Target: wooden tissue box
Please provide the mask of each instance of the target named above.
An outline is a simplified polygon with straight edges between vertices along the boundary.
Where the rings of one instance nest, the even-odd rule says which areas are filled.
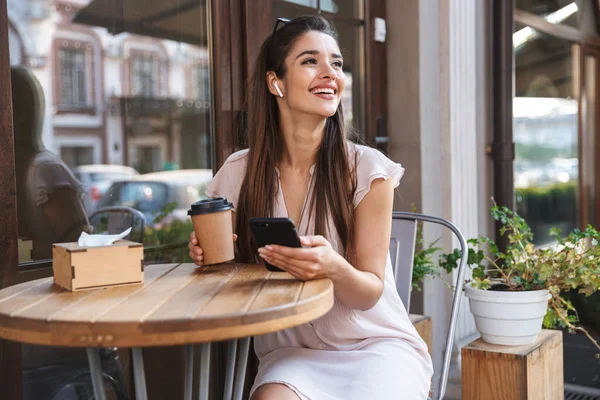
[[[142,284],[144,279],[143,266],[143,244],[125,240],[119,240],[109,246],[91,247],[82,247],[76,242],[53,244],[53,269],[54,283],[71,291],[109,286],[137,284]]]

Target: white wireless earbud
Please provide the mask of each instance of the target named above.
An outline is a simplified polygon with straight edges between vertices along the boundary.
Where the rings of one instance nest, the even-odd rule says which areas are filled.
[[[283,94],[278,86],[278,83],[276,82],[274,82],[274,85],[275,89],[280,97],[282,98],[283,96]]]

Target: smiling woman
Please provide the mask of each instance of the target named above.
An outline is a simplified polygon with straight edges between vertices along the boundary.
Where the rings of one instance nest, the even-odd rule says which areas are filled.
[[[404,170],[377,150],[347,142],[342,97],[345,86],[345,76],[336,33],[325,19],[319,16],[307,16],[293,19],[271,34],[263,44],[250,79],[247,97],[249,148],[235,153],[229,157],[207,188],[207,195],[226,197],[233,205],[237,238],[238,261],[257,262],[262,259],[301,280],[328,278],[333,282],[335,302],[332,310],[320,319],[297,327],[257,337],[253,340],[260,366],[252,390],[252,399],[391,399],[397,397],[399,388],[406,399],[425,399],[429,391],[432,367],[427,347],[411,324],[396,290],[388,252],[394,188],[398,186]],[[302,248],[268,245],[258,250],[249,231],[248,220],[253,217],[292,218],[301,237]],[[191,258],[200,266],[203,261],[203,252],[193,234],[189,244]]]
[[[342,69],[343,61],[335,40],[332,36],[319,32],[308,32],[297,41],[292,51],[293,61],[289,69],[284,65],[279,72],[280,76],[273,71],[267,72],[267,81],[270,86],[279,87],[279,82],[283,82],[283,93],[294,90],[307,91],[323,100],[331,100],[326,103],[306,102],[307,106],[314,106],[317,111],[321,110],[327,117],[334,113],[345,86],[345,75]],[[319,74],[323,65],[328,67],[327,73],[332,79],[328,81],[319,80]],[[281,112],[286,112],[287,101],[278,100]],[[301,101],[305,97],[290,95],[291,99]],[[318,48],[310,48],[316,44]],[[290,79],[283,78],[286,74]]]
[[[367,49],[371,43],[368,39],[368,19],[364,18],[364,0],[291,0],[272,0],[271,12],[273,16],[293,18],[309,14],[318,14],[322,15],[334,24],[338,35],[338,42],[344,58],[343,69],[346,76],[346,89],[342,93],[342,101],[344,108],[346,128],[354,128],[363,141],[369,142],[371,134],[376,135],[374,131],[368,133],[369,122],[373,121],[385,111],[378,110],[371,115],[367,115],[367,109],[375,105],[371,102],[366,108],[366,98],[374,94],[374,85],[377,86],[378,82],[371,82],[369,91],[366,91],[367,67],[366,63]],[[384,75],[373,70],[375,79],[383,79]],[[373,50],[369,49],[372,58],[374,55]],[[371,0],[371,6],[376,5]],[[379,136],[385,132],[378,132]]]

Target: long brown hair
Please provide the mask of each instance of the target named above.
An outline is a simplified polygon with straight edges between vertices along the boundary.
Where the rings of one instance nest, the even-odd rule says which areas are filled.
[[[308,31],[316,31],[325,33],[337,40],[337,33],[325,19],[319,16],[307,16],[294,19],[269,36],[263,44],[254,66],[253,72],[249,79],[246,102],[248,143],[249,147],[246,172],[240,191],[238,203],[236,229],[240,239],[237,243],[239,260],[243,262],[257,262],[257,247],[249,231],[248,218],[273,216],[278,185],[275,167],[280,159],[282,144],[282,137],[279,126],[279,113],[276,99],[268,90],[266,79],[267,71],[273,71],[280,79],[286,75],[285,60],[296,40]],[[336,113],[327,119],[323,138],[316,155],[316,165],[313,173],[314,191],[309,204],[310,213],[315,216],[315,234],[323,235],[327,233],[327,216],[331,214],[337,233],[345,250],[345,257],[349,260],[353,259],[354,243],[353,199],[356,188],[356,162],[351,169],[348,159],[347,145],[342,103],[340,102]]]

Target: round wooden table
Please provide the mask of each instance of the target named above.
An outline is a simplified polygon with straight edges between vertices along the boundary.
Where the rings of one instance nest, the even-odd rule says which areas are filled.
[[[333,285],[328,279],[302,282],[285,273],[269,272],[264,266],[232,263],[197,268],[194,264],[151,265],[146,267],[143,284],[102,288],[71,292],[54,285],[52,278],[31,281],[0,290],[0,337],[14,341],[42,345],[77,347],[86,347],[97,400],[104,399],[99,357],[96,347],[132,347],[136,391],[138,400],[146,398],[143,364],[140,347],[151,346],[188,345],[186,364],[186,397],[191,398],[193,343],[204,343],[201,348],[201,388],[208,397],[208,361],[210,353],[209,342],[243,338],[238,363],[243,369],[237,371],[235,393],[241,395],[241,386],[237,378],[243,378],[250,336],[270,333],[309,322],[327,313],[333,305]],[[237,341],[233,340],[229,356],[226,395],[233,381],[233,370]]]

